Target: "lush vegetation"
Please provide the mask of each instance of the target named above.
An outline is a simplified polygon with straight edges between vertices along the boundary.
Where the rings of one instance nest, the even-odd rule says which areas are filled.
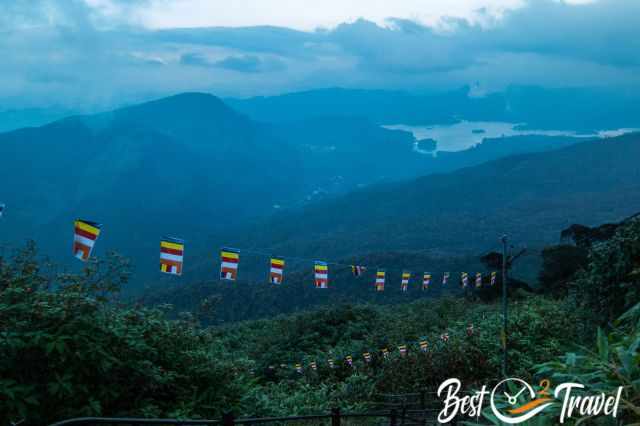
[[[282,415],[323,412],[336,405],[348,411],[376,408],[376,394],[434,388],[445,379],[458,376],[469,389],[500,378],[500,306],[487,298],[460,295],[388,305],[343,304],[272,318],[212,327],[200,326],[210,319],[215,303],[205,298],[192,313],[167,316],[171,306],[150,307],[120,303],[117,294],[128,278],[128,262],[114,254],[89,264],[79,273],[74,274],[52,270],[30,245],[14,255],[0,258],[0,418],[4,422],[25,420],[25,425],[41,425],[69,417],[87,415],[169,417],[219,417],[226,409],[245,416]],[[609,239],[588,246],[587,262],[578,262],[572,277],[552,259],[554,250],[546,251],[543,294],[534,294],[521,289],[510,294],[509,375],[534,380],[540,375],[551,378],[556,383],[570,378],[606,392],[624,385],[623,420],[628,424],[639,413],[640,309],[637,290],[640,283],[640,220],[618,226]],[[420,340],[428,341],[428,350],[422,353],[417,345]],[[400,356],[397,346],[407,344],[408,356]],[[385,361],[379,351],[388,347],[391,359]],[[562,283],[563,292],[551,292],[554,282]],[[353,368],[343,362],[348,354],[354,357]],[[372,353],[371,363],[364,362],[364,352]],[[553,419],[540,417],[539,424],[553,423]],[[293,365],[302,364],[304,373],[297,373]],[[489,256],[482,260],[488,264],[499,260]],[[329,368],[329,359],[335,360],[335,368]],[[566,256],[563,248],[556,255]],[[314,361],[318,370],[309,368]]]

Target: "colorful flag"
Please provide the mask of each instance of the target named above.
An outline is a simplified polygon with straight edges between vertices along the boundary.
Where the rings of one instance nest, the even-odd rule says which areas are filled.
[[[314,266],[315,278],[315,287],[321,289],[328,289],[328,266],[326,262],[316,261]]]
[[[482,273],[476,273],[475,284],[476,288],[478,288],[482,287]]]
[[[387,348],[383,348],[380,350],[382,354],[384,360],[388,359],[389,353],[388,349]]]
[[[400,353],[400,355],[404,357],[405,356],[407,352],[407,348],[406,345],[401,345],[397,347]]]
[[[364,359],[366,363],[372,362],[371,361],[371,354],[367,352],[363,354]]]
[[[303,369],[301,364],[296,364],[295,367],[297,373],[301,374],[303,373]]]
[[[317,371],[317,365],[315,361],[312,361],[310,364],[310,368],[315,371],[316,369]]]
[[[362,266],[355,265],[351,265],[352,273],[355,277],[359,277],[360,276],[366,271],[366,267]]]
[[[401,285],[401,289],[403,292],[407,292],[408,288],[409,281],[411,276],[411,273],[407,271],[403,271],[402,276]]]
[[[446,332],[442,334],[441,335],[440,337],[442,341],[446,343],[447,342],[449,341],[449,334]]]
[[[353,366],[353,360],[351,356],[349,355],[350,356],[346,356],[345,360],[347,364],[347,365],[352,366]]]
[[[466,272],[462,272],[461,275],[461,277],[462,287],[465,288],[468,286],[468,275]]]
[[[328,359],[328,363],[330,368],[333,369],[335,367],[335,363],[333,359]]]
[[[495,271],[493,272],[491,272],[491,278],[490,285],[493,286],[496,284],[497,274]]]
[[[384,291],[385,279],[385,274],[386,274],[384,270],[378,270],[376,274],[376,276],[375,287],[377,291]]]
[[[472,336],[474,333],[474,328],[473,324],[469,324],[466,330],[468,336]]]
[[[170,237],[163,237],[160,243],[160,272],[175,275],[181,275],[183,267],[184,245],[184,240]]]
[[[227,248],[223,248],[221,251],[221,260],[220,279],[223,280],[235,281],[237,278],[238,267],[239,261],[239,250]]]
[[[450,275],[450,273],[449,272],[445,272],[443,275],[442,285],[445,286],[448,282]]]
[[[427,352],[428,346],[428,345],[427,341],[420,341],[419,344],[421,351],[426,352]]]
[[[283,272],[285,263],[284,259],[276,257],[272,257],[271,260],[271,264],[269,278],[269,282],[272,284],[281,284],[283,281]]]
[[[91,254],[94,245],[101,231],[101,224],[94,222],[79,219],[74,222],[74,232],[73,253],[76,258],[83,261],[87,261]]]
[[[424,273],[423,278],[423,284],[422,286],[423,290],[428,290],[431,282],[431,274],[427,273]]]

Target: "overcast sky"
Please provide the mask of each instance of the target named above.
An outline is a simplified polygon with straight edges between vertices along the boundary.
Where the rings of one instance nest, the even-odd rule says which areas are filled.
[[[637,90],[640,86],[640,0],[393,0],[10,0],[0,1],[0,48],[3,53],[0,63],[0,108],[30,106],[108,107],[178,92],[198,90],[225,96],[251,96],[333,86],[418,91],[444,90],[471,85],[477,95],[516,83],[555,87],[596,85]]]

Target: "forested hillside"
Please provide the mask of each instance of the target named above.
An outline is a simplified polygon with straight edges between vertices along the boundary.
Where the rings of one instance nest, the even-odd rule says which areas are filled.
[[[240,247],[260,247],[279,254],[294,253],[299,256],[323,256],[327,253],[336,258],[389,251],[422,251],[426,254],[443,255],[479,254],[496,248],[499,236],[506,232],[516,244],[538,247],[557,241],[559,231],[574,223],[593,224],[618,221],[640,210],[640,166],[636,160],[640,155],[640,134],[631,134],[610,139],[585,142],[554,151],[509,157],[450,173],[425,176],[412,181],[364,189],[339,198],[306,207],[299,213],[279,215],[251,229],[240,229],[229,235],[229,241]]]
[[[31,245],[13,257],[5,254],[0,259],[0,325],[5,338],[0,350],[0,418],[5,422],[40,425],[75,416],[119,416],[216,418],[229,409],[239,416],[287,415],[324,412],[335,405],[347,410],[376,409],[379,393],[432,390],[446,378],[458,377],[469,387],[495,383],[501,365],[500,305],[476,298],[473,292],[465,297],[445,298],[383,307],[344,304],[272,319],[204,329],[197,325],[211,315],[210,305],[181,315],[179,320],[166,320],[167,305],[161,309],[125,305],[112,298],[127,280],[126,261],[115,255],[89,264],[82,274],[58,274],[43,265]],[[640,410],[639,371],[634,361],[638,356],[640,221],[630,220],[615,229],[606,240],[581,246],[589,256],[568,278],[552,268],[546,278],[569,289],[566,295],[534,295],[521,291],[511,292],[508,338],[509,374],[531,381],[537,373],[558,383],[574,378],[596,390],[610,394],[619,386],[624,386],[618,420],[628,425]],[[549,410],[540,419],[541,424],[553,424],[557,413]],[[575,350],[576,343],[593,349]],[[406,355],[401,355],[399,346],[406,346]],[[418,345],[426,341],[426,350]],[[372,356],[368,363],[363,354]]]

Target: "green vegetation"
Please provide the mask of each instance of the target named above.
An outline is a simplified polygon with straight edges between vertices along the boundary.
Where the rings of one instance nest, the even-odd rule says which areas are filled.
[[[323,412],[336,405],[348,411],[376,408],[376,394],[433,389],[446,378],[457,377],[469,388],[496,381],[500,370],[500,305],[469,297],[447,297],[394,305],[344,304],[272,318],[212,327],[201,327],[216,307],[205,300],[193,313],[167,319],[168,306],[154,308],[120,303],[116,294],[128,278],[126,261],[115,254],[87,264],[81,274],[58,273],[37,257],[33,244],[0,262],[0,418],[4,423],[25,419],[25,425],[42,425],[65,418],[84,415],[213,418],[228,410],[243,416],[287,415]],[[521,289],[510,294],[510,375],[530,380],[550,376],[554,384],[569,379],[587,384],[592,390],[610,392],[618,386],[624,386],[622,423],[630,424],[640,407],[640,349],[638,289],[640,276],[640,221],[619,225],[610,239],[590,246],[587,261],[570,280],[564,270],[555,271],[554,250],[547,251],[546,274],[549,280],[543,292],[552,292],[554,278],[565,284],[566,294],[534,294]],[[401,357],[396,346],[408,344],[408,355]],[[429,350],[421,352],[416,342],[426,339]],[[347,354],[354,357],[353,369],[343,362]],[[535,424],[551,424],[554,419],[540,417]],[[374,357],[369,364],[364,361],[362,354],[369,351]],[[379,351],[390,348],[390,359],[385,361]],[[296,362],[305,366],[302,375],[294,371]],[[329,368],[329,358],[335,360],[336,368]],[[310,369],[310,362],[317,362],[317,370]],[[440,337],[448,332],[447,343]]]

